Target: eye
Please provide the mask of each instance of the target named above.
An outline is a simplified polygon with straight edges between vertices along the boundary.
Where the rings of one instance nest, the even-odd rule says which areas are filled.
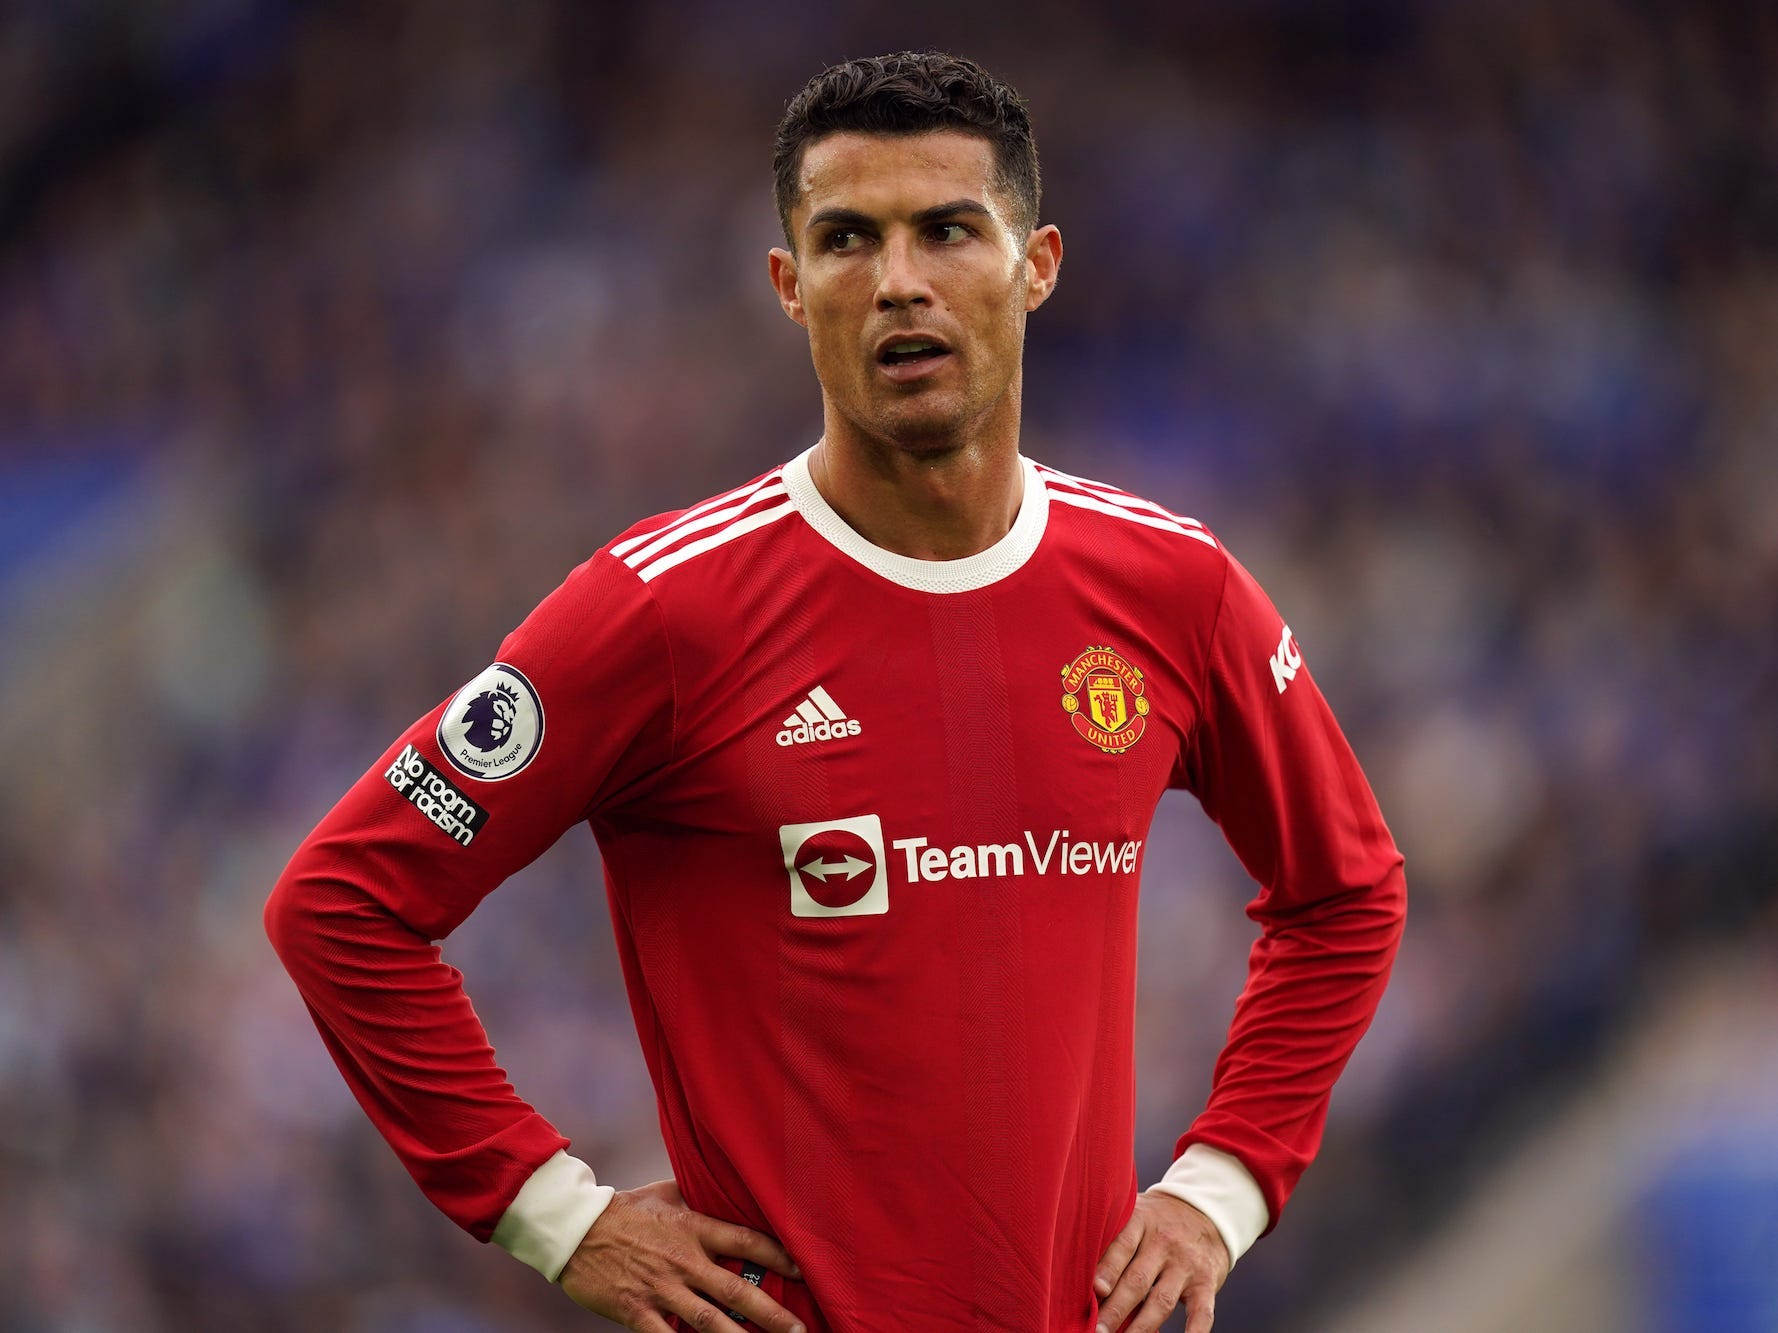
[[[832,252],[845,252],[857,249],[864,239],[862,233],[849,229],[838,229],[828,235],[825,242],[825,247]]]
[[[965,239],[971,234],[969,228],[959,222],[941,222],[934,225],[931,235],[942,244],[955,244]]]

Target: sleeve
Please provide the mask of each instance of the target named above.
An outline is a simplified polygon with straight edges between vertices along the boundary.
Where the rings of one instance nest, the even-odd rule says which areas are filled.
[[[428,1197],[455,1222],[483,1241],[494,1238],[552,1279],[566,1261],[559,1237],[580,1238],[611,1196],[582,1164],[562,1153],[568,1140],[518,1096],[499,1067],[457,971],[444,963],[434,941],[447,935],[501,882],[545,851],[566,828],[613,803],[672,756],[674,707],[672,664],[661,614],[645,587],[621,564],[603,553],[575,571],[501,646],[497,660],[397,739],[301,844],[269,897],[266,930],[355,1097]]]
[[[1199,718],[1174,782],[1193,791],[1259,887],[1247,914],[1261,926],[1206,1108],[1177,1143],[1178,1160],[1157,1188],[1199,1204],[1223,1232],[1233,1258],[1275,1224],[1296,1182],[1320,1146],[1333,1085],[1375,1014],[1406,920],[1403,862],[1358,763],[1309,672],[1291,630],[1247,571],[1230,557],[1220,606],[1209,642]]]

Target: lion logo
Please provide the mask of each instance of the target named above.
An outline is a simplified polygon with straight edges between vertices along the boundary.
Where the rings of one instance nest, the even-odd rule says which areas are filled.
[[[484,754],[504,746],[511,733],[518,710],[518,692],[508,684],[499,683],[475,696],[465,707],[461,720],[465,724],[464,739]]]
[[[491,782],[511,777],[528,766],[538,753],[544,739],[544,707],[536,689],[517,667],[497,661],[466,684],[439,714],[436,734],[440,752],[453,768],[471,778]]]

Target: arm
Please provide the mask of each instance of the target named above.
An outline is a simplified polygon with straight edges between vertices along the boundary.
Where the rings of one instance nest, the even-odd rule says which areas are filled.
[[[659,614],[631,574],[604,556],[573,573],[502,645],[497,659],[511,671],[493,668],[407,729],[299,847],[267,902],[267,931],[357,1100],[428,1197],[456,1223],[483,1241],[493,1238],[553,1279],[573,1248],[612,1197],[585,1167],[563,1153],[568,1141],[518,1096],[499,1067],[457,972],[444,963],[433,941],[448,935],[492,889],[544,851],[569,826],[670,755],[673,693]],[[440,736],[471,756],[461,767],[445,757]],[[637,698],[639,681],[652,685],[652,696]]]
[[[1276,1221],[1296,1182],[1319,1148],[1333,1085],[1375,1014],[1406,918],[1402,861],[1361,771],[1284,622],[1246,570],[1229,558],[1222,598],[1206,652],[1199,717],[1175,784],[1191,788],[1260,888],[1248,911],[1261,928],[1226,1044],[1217,1061],[1209,1105],[1177,1143],[1175,1163],[1142,1197],[1131,1220],[1108,1249],[1095,1278],[1107,1329],[1134,1313],[1133,1330],[1155,1329],[1182,1297],[1190,1307],[1189,1333],[1209,1330],[1215,1293],[1235,1260]]]
[[[1248,977],[1216,1068],[1208,1106],[1177,1144],[1180,1160],[1171,1173],[1223,1181],[1231,1219],[1239,1212],[1236,1178],[1221,1169],[1229,1158],[1249,1172],[1265,1205],[1264,1219],[1247,1214],[1234,1241],[1242,1247],[1275,1223],[1297,1181],[1319,1148],[1333,1085],[1375,1014],[1402,934],[1406,907],[1402,860],[1359,766],[1286,625],[1252,577],[1232,557],[1209,653],[1201,713],[1184,777],[1260,889],[1247,911],[1263,931],[1250,953]]]
[[[579,569],[502,644],[497,663],[408,730],[354,786],[298,849],[266,904],[267,931],[357,1100],[431,1201],[478,1240],[493,1240],[552,1280],[579,1304],[654,1333],[674,1314],[701,1328],[739,1333],[726,1308],[775,1333],[800,1333],[800,1323],[765,1293],[717,1264],[720,1255],[751,1259],[792,1278],[798,1271],[774,1239],[688,1209],[670,1180],[623,1193],[599,1184],[590,1168],[565,1152],[569,1142],[517,1095],[499,1066],[458,974],[433,945],[465,919],[483,897],[594,810],[609,808],[672,757],[675,694],[671,657],[660,612],[634,574],[603,555]]]

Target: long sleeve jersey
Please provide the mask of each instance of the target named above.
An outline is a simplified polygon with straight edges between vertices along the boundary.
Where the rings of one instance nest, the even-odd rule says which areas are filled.
[[[1190,790],[1258,885],[1248,912],[1261,927],[1205,1111],[1184,1131],[1163,1188],[1204,1209],[1237,1257],[1277,1216],[1321,1139],[1331,1088],[1378,1005],[1405,916],[1401,855],[1289,628],[1250,576],[1202,525],[1135,496],[1022,460],[1023,502],[1005,538],[966,560],[917,561],[874,547],[844,523],[812,483],[805,454],[732,492],[634,526],[579,567],[503,642],[497,660],[400,736],[302,844],[267,904],[268,929],[352,1091],[429,1198],[475,1237],[497,1240],[553,1278],[611,1194],[501,1072],[460,980],[434,945],[572,824],[589,823],[601,849],[611,918],[672,1169],[691,1207],[778,1236],[803,1269],[802,1283],[765,1275],[765,1288],[817,1330],[1089,1330],[1094,1324],[1093,1269],[1135,1205],[1133,1022],[1138,888],[1151,816],[1167,788]]]

